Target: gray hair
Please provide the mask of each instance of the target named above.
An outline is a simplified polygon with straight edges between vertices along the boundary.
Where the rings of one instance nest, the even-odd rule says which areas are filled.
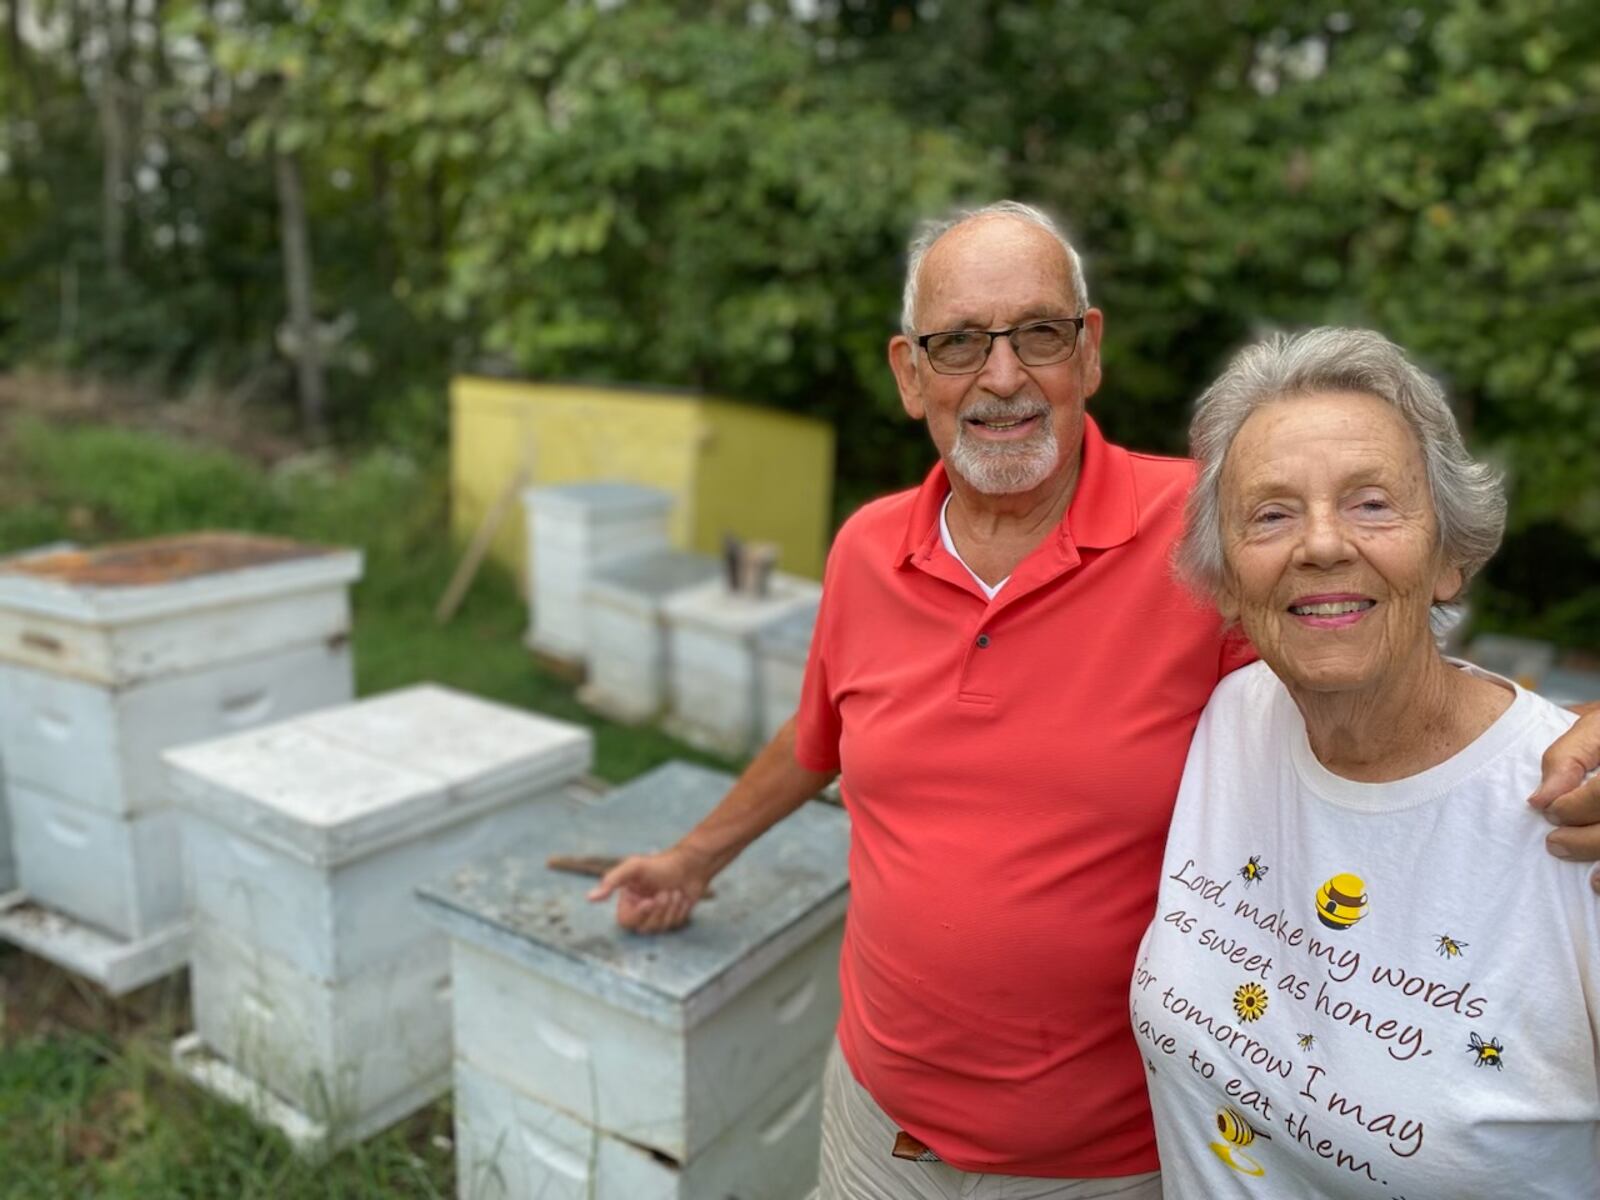
[[[1505,526],[1506,504],[1499,472],[1469,456],[1441,384],[1413,364],[1398,346],[1370,330],[1323,327],[1296,335],[1275,334],[1241,351],[1199,399],[1190,428],[1191,452],[1199,464],[1199,477],[1188,501],[1185,530],[1175,555],[1179,572],[1193,587],[1211,597],[1219,595],[1226,576],[1221,534],[1220,485],[1225,458],[1240,429],[1255,410],[1270,402],[1324,392],[1353,392],[1372,396],[1392,406],[1412,429],[1419,443],[1436,518],[1440,548],[1447,563],[1461,570],[1464,584],[1496,552]]]
[[[909,337],[915,334],[915,317],[920,271],[928,251],[943,235],[968,222],[989,217],[1007,217],[1024,221],[1045,230],[1061,245],[1067,257],[1074,302],[1081,311],[1089,307],[1089,299],[1081,260],[1060,224],[1042,209],[1014,200],[1001,200],[978,208],[959,210],[940,218],[923,222],[908,245],[906,276],[903,289],[901,323],[903,332]]]

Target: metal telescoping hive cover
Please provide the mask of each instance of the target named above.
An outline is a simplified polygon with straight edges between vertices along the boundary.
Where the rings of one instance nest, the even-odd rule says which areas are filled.
[[[308,588],[350,583],[361,575],[362,555],[356,550],[237,532],[206,531],[81,549],[76,547],[8,559],[0,564],[0,607],[90,623],[148,618],[191,608],[260,598]]]
[[[779,962],[842,916],[847,900],[848,817],[839,808],[808,802],[756,840],[714,881],[714,896],[698,903],[688,927],[655,936],[629,933],[615,924],[614,901],[594,904],[585,899],[595,880],[547,868],[549,855],[618,856],[668,846],[684,834],[724,796],[734,780],[728,774],[676,761],[651,771],[593,804],[556,803],[538,835],[496,855],[479,859],[418,890],[424,910],[456,939],[497,952],[533,972],[664,1025],[684,1029],[700,1023]]]
[[[435,685],[419,685],[165,753],[175,802],[236,832],[319,867],[338,865],[514,800],[555,789],[579,777],[592,762],[592,735],[585,729]]]
[[[591,577],[590,589],[613,597],[657,601],[666,596],[718,577],[721,567],[712,556],[690,552],[662,549],[623,559],[597,568]]]

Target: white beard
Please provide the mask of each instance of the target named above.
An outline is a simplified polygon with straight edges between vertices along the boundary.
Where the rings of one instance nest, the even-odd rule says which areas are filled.
[[[955,441],[947,465],[979,492],[992,495],[1012,494],[1030,491],[1044,483],[1058,467],[1059,448],[1050,413],[1046,411],[1038,431],[1023,441],[1003,443],[982,442],[971,435],[965,420],[958,421]]]

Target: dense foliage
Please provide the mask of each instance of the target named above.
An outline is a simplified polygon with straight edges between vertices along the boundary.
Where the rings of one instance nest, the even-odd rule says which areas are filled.
[[[1580,0],[1420,0],[1415,4],[1165,0],[366,0],[10,0],[0,97],[9,118],[0,152],[0,358],[138,375],[166,388],[201,382],[292,411],[305,329],[293,322],[290,191],[302,188],[317,366],[327,376],[327,421],[345,439],[442,437],[442,379],[461,368],[690,385],[818,414],[838,425],[843,504],[910,479],[928,454],[920,433],[898,417],[881,347],[896,318],[900,247],[912,220],[956,202],[1019,194],[1059,209],[1090,251],[1091,289],[1108,316],[1107,381],[1096,410],[1117,437],[1154,448],[1181,448],[1187,404],[1231,348],[1265,325],[1334,321],[1376,324],[1448,378],[1480,448],[1506,465],[1516,488],[1513,537],[1488,581],[1485,615],[1578,644],[1600,630],[1600,370],[1600,7]]]

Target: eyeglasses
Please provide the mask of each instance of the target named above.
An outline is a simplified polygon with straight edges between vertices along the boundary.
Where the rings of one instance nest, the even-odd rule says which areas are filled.
[[[1020,362],[1028,366],[1045,366],[1065,361],[1074,353],[1085,318],[1077,316],[1037,322],[1002,330],[983,330],[973,329],[937,332],[916,336],[915,341],[926,353],[931,367],[938,373],[954,375],[974,373],[982,368],[991,353],[995,338],[1006,337]]]

